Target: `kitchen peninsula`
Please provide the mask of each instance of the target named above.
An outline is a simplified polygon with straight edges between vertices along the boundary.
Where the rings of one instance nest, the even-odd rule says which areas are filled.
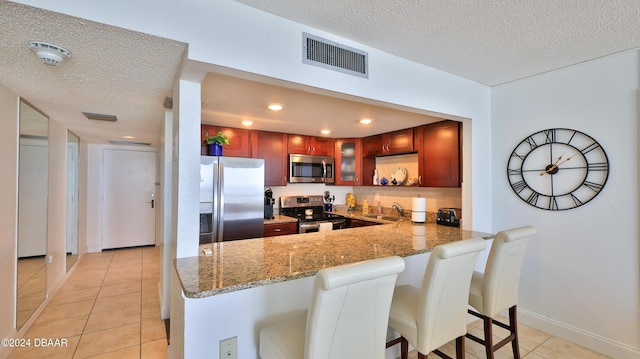
[[[380,257],[398,255],[405,259],[407,269],[398,277],[398,284],[411,284],[419,286],[432,248],[440,244],[477,237],[491,239],[492,234],[463,230],[459,228],[442,226],[431,223],[414,225],[407,217],[395,223],[363,217],[360,213],[340,213],[355,218],[381,222],[383,225],[313,233],[279,236],[210,244],[212,255],[176,259],[172,292],[172,312],[171,331],[182,331],[184,336],[171,337],[170,351],[173,357],[210,357],[219,351],[219,340],[237,336],[239,358],[257,358],[259,329],[275,320],[280,314],[304,309],[309,305],[314,274],[320,269]],[[479,262],[478,268],[483,268],[485,255]]]

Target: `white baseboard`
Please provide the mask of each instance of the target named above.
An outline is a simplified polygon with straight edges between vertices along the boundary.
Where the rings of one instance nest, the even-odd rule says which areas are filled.
[[[87,251],[87,253],[97,253],[102,251],[102,246],[99,244],[95,245],[90,245],[86,247]]]
[[[640,348],[633,348],[629,346],[581,329],[556,321],[552,319],[543,317],[537,314],[518,308],[518,322],[556,336],[560,338],[616,359],[640,359]]]

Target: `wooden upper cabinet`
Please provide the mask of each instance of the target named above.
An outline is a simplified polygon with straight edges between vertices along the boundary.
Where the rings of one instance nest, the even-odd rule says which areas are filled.
[[[295,154],[315,155],[324,156],[334,156],[334,139],[329,138],[309,136],[290,134],[288,137],[288,153]]]
[[[223,127],[208,125],[201,125],[201,141],[202,145],[201,150],[201,155],[209,155],[208,151],[208,147],[204,142],[205,134],[208,132],[211,136],[215,136],[220,131],[229,138],[231,144],[223,146],[223,156],[244,157],[248,158],[251,157],[251,152],[249,130],[245,129]]]
[[[461,183],[461,145],[462,123],[455,121],[443,121],[421,126],[416,128],[415,135],[415,142],[418,149],[418,161],[419,185],[423,187],[460,187]]]
[[[282,186],[287,185],[287,167],[288,163],[287,146],[287,134],[275,132],[259,131],[251,131],[251,158],[261,158],[265,159],[265,186]]]
[[[335,140],[335,185],[347,185],[351,186],[356,185],[362,185],[362,139],[356,138],[350,139],[339,139]]]
[[[412,128],[366,137],[364,139],[364,156],[381,156],[406,153],[414,152],[414,129]]]

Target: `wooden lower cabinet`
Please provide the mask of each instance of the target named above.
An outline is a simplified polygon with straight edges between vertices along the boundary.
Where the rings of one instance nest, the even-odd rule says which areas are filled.
[[[287,168],[288,164],[287,151],[287,134],[275,132],[261,131],[251,131],[251,158],[261,158],[265,160],[265,186],[282,186],[287,185]]]
[[[269,237],[283,235],[294,234],[298,234],[298,222],[287,222],[285,223],[280,223],[264,224],[264,237]]]

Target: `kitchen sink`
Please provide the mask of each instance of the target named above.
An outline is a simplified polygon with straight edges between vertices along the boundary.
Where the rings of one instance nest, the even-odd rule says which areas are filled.
[[[372,214],[368,215],[364,215],[364,217],[371,218],[388,221],[398,221],[402,220],[402,217],[398,217],[379,215]]]

